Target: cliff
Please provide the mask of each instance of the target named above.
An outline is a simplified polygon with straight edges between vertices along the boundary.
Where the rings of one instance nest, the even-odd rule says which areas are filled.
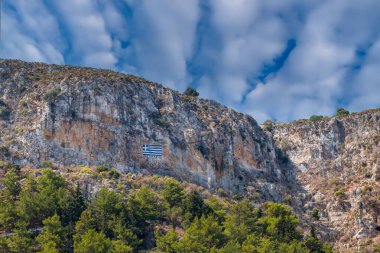
[[[273,127],[272,134],[276,144],[290,159],[292,163],[292,169],[296,174],[297,181],[303,190],[296,195],[303,212],[311,214],[317,210],[320,217],[317,222],[319,230],[323,231],[326,239],[336,243],[341,252],[346,252],[350,249],[363,250],[366,244],[370,244],[379,239],[380,222],[379,218],[380,210],[380,109],[356,113],[342,117],[324,118],[315,122],[302,120],[287,124],[278,124]]]
[[[110,71],[85,68],[26,63],[17,61],[0,61],[1,99],[10,113],[1,122],[2,129],[1,140],[3,147],[9,149],[9,157],[16,163],[25,164],[29,163],[38,164],[44,161],[50,161],[64,165],[97,165],[104,164],[126,171],[149,171],[157,174],[170,175],[216,189],[220,187],[228,191],[239,193],[250,184],[259,189],[269,200],[279,195],[277,190],[269,191],[265,188],[274,188],[272,183],[286,180],[285,174],[281,171],[272,142],[252,118],[232,110],[212,101],[190,97],[137,77],[115,73]],[[163,148],[163,158],[145,158],[142,153],[143,144],[161,144]]]
[[[105,70],[0,60],[0,160],[7,160],[17,164],[33,164],[38,167],[43,161],[51,161],[63,167],[82,165],[107,165],[126,172],[168,175],[206,187],[215,192],[243,195],[256,202],[273,201],[285,202],[292,206],[302,220],[311,220],[313,216],[323,238],[334,243],[343,252],[375,244],[379,238],[379,173],[380,111],[376,110],[355,114],[342,118],[326,118],[316,122],[300,121],[287,124],[275,124],[270,131],[262,129],[252,117],[237,112],[212,101],[190,97],[140,78]],[[145,158],[142,153],[143,144],[160,144],[163,148],[163,158]]]

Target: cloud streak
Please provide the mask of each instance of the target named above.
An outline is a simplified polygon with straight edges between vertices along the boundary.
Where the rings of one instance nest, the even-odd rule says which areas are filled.
[[[346,0],[325,1],[309,0],[260,1],[242,0],[173,1],[169,0],[126,0],[122,1],[88,0],[47,1],[31,0],[4,0],[1,57],[62,64],[69,64],[105,68],[139,75],[181,91],[191,84],[200,91],[202,97],[214,99],[238,110],[251,114],[260,121],[271,118],[280,121],[287,121],[299,118],[306,118],[313,114],[332,115],[337,107],[342,106],[354,111],[380,106],[380,84],[376,75],[380,65],[380,35],[378,30],[380,2],[376,0],[365,0],[358,2]]]

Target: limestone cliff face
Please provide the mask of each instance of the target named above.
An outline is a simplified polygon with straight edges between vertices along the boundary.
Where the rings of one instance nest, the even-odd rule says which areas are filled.
[[[325,234],[325,238],[336,243],[341,252],[346,252],[354,249],[363,250],[371,237],[375,240],[379,240],[380,209],[380,110],[370,110],[365,112],[358,113],[343,117],[326,118],[313,123],[305,121],[300,121],[288,124],[277,124],[271,133],[276,143],[290,158],[298,183],[301,187],[302,191],[298,193],[296,198],[301,202],[299,206],[303,209],[304,213],[311,213],[313,209],[319,211],[320,220],[316,222]]]
[[[282,184],[275,186],[274,182],[286,181],[286,176],[280,169],[272,143],[253,118],[234,111],[215,102],[181,95],[177,92],[139,78],[107,71],[72,67],[25,63],[16,61],[2,61],[0,63],[1,77],[0,97],[11,109],[9,119],[1,121],[3,127],[2,144],[8,143],[15,162],[38,164],[46,160],[66,165],[74,164],[95,165],[104,164],[128,171],[138,171],[147,170],[153,173],[170,175],[216,189],[219,187],[235,193],[241,192],[251,184],[250,191],[260,191],[265,199],[281,199]],[[143,144],[163,144],[163,158],[156,159],[146,158],[141,154]]]
[[[206,187],[215,192],[220,188],[230,193],[243,195],[256,202],[262,202],[267,200],[284,202],[292,206],[302,220],[307,221],[317,209],[320,217],[316,222],[323,238],[334,243],[342,253],[365,248],[365,244],[374,244],[379,238],[379,174],[380,111],[376,110],[355,114],[342,118],[327,118],[316,122],[300,121],[287,124],[275,124],[271,131],[264,131],[251,117],[232,110],[212,101],[185,96],[159,85],[133,76],[120,74],[104,70],[0,60],[0,160],[8,160],[20,164],[39,164],[44,161],[52,161],[63,166],[78,165],[106,165],[116,167],[122,171],[170,175]],[[145,158],[142,154],[143,144],[163,144],[163,157],[158,159]]]

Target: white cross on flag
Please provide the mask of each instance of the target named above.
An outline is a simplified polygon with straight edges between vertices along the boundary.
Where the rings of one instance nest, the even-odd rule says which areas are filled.
[[[155,158],[162,157],[162,145],[150,145],[144,144],[142,148],[144,156],[150,158]]]

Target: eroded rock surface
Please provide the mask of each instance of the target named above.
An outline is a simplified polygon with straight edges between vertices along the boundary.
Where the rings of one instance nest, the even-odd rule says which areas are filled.
[[[277,146],[283,150],[290,159],[299,184],[305,192],[297,195],[296,199],[302,202],[302,208],[305,213],[311,213],[317,209],[320,217],[317,222],[326,239],[336,243],[341,252],[346,252],[350,250],[358,250],[364,252],[365,246],[379,240],[380,190],[380,110],[370,110],[362,113],[357,113],[344,117],[325,118],[316,122],[300,121],[287,124],[277,124],[273,129],[272,134]]]
[[[274,201],[284,202],[292,206],[300,218],[307,223],[317,211],[320,218],[316,222],[323,238],[334,243],[341,252],[354,251],[376,243],[379,238],[379,223],[380,109],[356,114],[341,118],[327,118],[316,122],[300,121],[287,124],[275,124],[271,131],[264,131],[252,117],[237,112],[212,101],[185,96],[157,84],[132,76],[102,70],[16,61],[0,60],[0,145],[0,160],[7,160],[20,164],[40,164],[44,161],[51,161],[66,167],[73,165],[108,165],[127,172],[169,175],[206,187],[215,192],[221,189],[231,194],[238,194],[246,196],[255,202]],[[142,155],[143,144],[163,144],[163,159],[149,159]]]

